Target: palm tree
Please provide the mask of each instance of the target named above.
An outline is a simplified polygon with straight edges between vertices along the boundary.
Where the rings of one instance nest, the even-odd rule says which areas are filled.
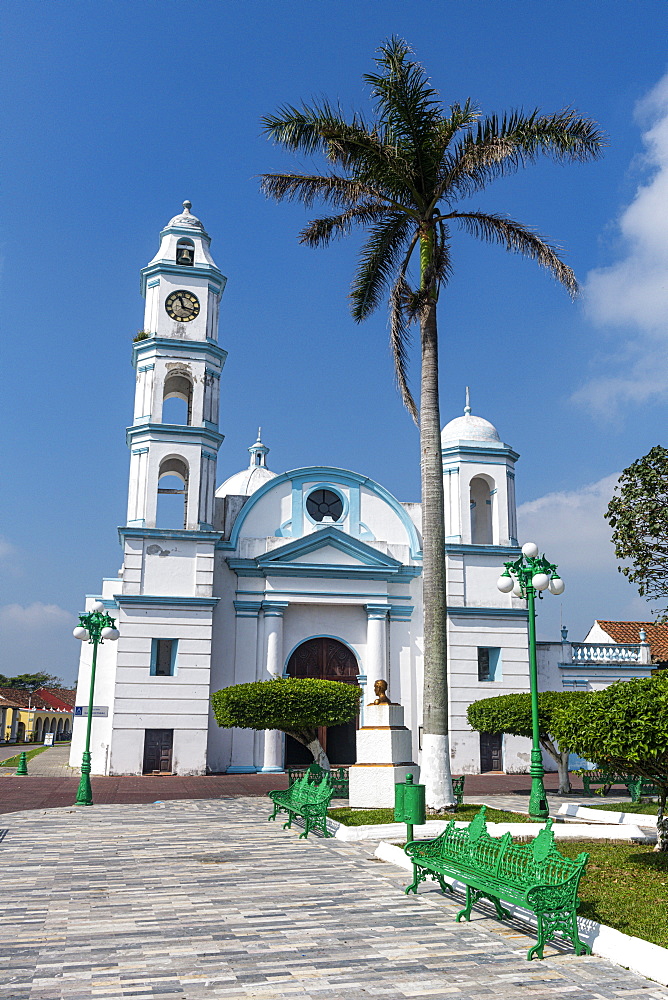
[[[429,807],[440,809],[454,805],[449,764],[447,664],[447,616],[444,517],[438,378],[437,305],[440,291],[452,274],[450,227],[454,224],[475,237],[536,260],[574,295],[578,292],[575,276],[554,248],[531,229],[502,215],[455,208],[490,183],[545,155],[561,162],[590,160],[599,156],[605,141],[596,124],[568,108],[553,115],[520,112],[482,117],[469,100],[446,109],[406,42],[394,37],[378,49],[377,72],[363,76],[371,90],[375,113],[372,121],[356,113],[347,121],[340,107],[325,100],[295,107],[286,105],[262,121],[265,135],[295,153],[324,156],[329,166],[324,174],[285,173],[261,175],[262,191],[275,200],[298,200],[309,208],[319,201],[335,212],[313,220],[301,231],[300,241],[310,246],[325,245],[360,225],[368,231],[350,293],[354,320],[364,321],[389,294],[390,336],[398,387],[408,410],[419,425],[421,456],[424,627],[423,774]],[[420,413],[407,383],[411,322],[419,322],[421,350]],[[417,281],[411,282],[411,264],[417,259]]]

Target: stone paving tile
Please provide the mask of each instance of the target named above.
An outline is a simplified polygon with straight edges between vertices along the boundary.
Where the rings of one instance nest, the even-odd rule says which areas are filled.
[[[453,922],[460,904],[429,888],[410,898],[403,894],[407,874],[373,859],[373,847],[316,838],[298,840],[298,833],[266,821],[268,806],[256,797],[112,806],[7,814],[3,821],[10,831],[0,847],[3,877],[0,895],[7,932],[0,950],[0,1000],[121,1000],[132,997],[172,1000],[288,1000],[355,1000],[359,998],[483,1000],[551,1000],[565,993],[577,1000],[668,1000],[668,990],[595,957],[579,958],[552,946],[545,961],[526,963],[525,952],[534,939],[518,924],[496,922],[479,910],[469,924]]]

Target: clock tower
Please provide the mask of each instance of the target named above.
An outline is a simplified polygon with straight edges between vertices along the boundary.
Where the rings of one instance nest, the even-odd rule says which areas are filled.
[[[201,222],[190,212],[191,202],[185,201],[182,214],[173,217],[161,233],[158,253],[141,272],[141,290],[146,300],[144,326],[135,340],[133,358],[136,375],[134,422],[126,433],[131,455],[127,526],[156,528],[158,500],[161,479],[167,475],[181,481],[184,500],[183,528],[191,530],[212,530],[217,451],[223,439],[218,429],[220,375],[227,355],[217,344],[218,309],[226,281],[210,254],[210,239]],[[163,419],[163,402],[176,396],[187,404],[187,424],[172,424]]]

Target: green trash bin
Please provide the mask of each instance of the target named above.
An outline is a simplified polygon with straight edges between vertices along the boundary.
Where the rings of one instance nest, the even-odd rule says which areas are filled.
[[[425,784],[414,784],[413,775],[408,773],[404,783],[399,782],[395,784],[395,804],[394,817],[396,822],[402,822],[407,824],[407,841],[413,841],[413,826],[426,823]]]

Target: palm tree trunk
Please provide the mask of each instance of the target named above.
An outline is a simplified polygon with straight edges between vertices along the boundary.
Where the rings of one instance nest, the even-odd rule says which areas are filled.
[[[439,810],[455,806],[450,766],[447,659],[447,611],[443,474],[441,449],[438,374],[438,351],[436,301],[433,297],[424,309],[421,319],[421,383],[420,428],[422,502],[424,637],[424,677],[422,762],[421,777],[426,786],[426,801],[429,810]]]

